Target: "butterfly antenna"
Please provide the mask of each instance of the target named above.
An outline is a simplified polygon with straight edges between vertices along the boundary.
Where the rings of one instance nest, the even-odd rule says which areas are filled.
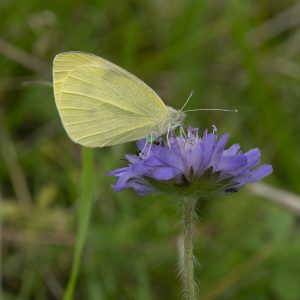
[[[24,81],[20,84],[24,87],[31,86],[39,85],[42,86],[51,87],[52,89],[53,85],[50,81],[36,80],[28,81],[30,80],[26,81]]]
[[[190,99],[193,95],[193,90],[192,90],[188,98],[181,109],[180,108],[181,112],[188,103]]]
[[[184,113],[198,111],[215,111],[230,112],[238,112],[238,110],[236,109],[191,109],[193,110],[188,110],[184,111]]]

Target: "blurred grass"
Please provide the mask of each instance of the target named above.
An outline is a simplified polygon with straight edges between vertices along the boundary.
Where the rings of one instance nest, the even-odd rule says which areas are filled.
[[[141,78],[154,88],[167,104],[177,108],[181,107],[193,89],[194,94],[188,108],[238,108],[240,113],[202,112],[190,113],[187,123],[204,129],[215,123],[221,133],[231,132],[231,143],[241,143],[243,150],[258,146],[263,152],[262,162],[274,164],[274,173],[266,182],[299,194],[300,112],[299,100],[300,6],[297,1],[184,1],[88,1],[44,2],[33,0],[23,2],[4,0],[0,3],[0,133],[0,163],[2,238],[2,299],[62,299],[69,277],[76,238],[78,185],[80,174],[80,149],[68,139],[59,121],[51,89],[43,84],[22,84],[28,81],[51,81],[51,66],[54,55],[62,51],[73,50],[89,51],[113,61]],[[180,231],[176,200],[166,197],[138,197],[129,190],[118,194],[111,191],[110,186],[115,180],[104,173],[125,164],[121,161],[125,153],[135,151],[134,143],[95,150],[96,195],[74,299],[180,299],[181,289],[176,273],[177,257],[177,243]],[[300,250],[299,221],[296,215],[242,190],[233,196],[221,200],[215,199],[199,207],[198,242],[196,253],[201,265],[198,269],[199,289],[202,299],[300,299],[299,283],[300,265],[298,257]]]

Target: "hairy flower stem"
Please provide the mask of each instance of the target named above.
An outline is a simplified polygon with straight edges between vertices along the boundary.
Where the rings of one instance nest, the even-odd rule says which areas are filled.
[[[183,247],[183,269],[184,291],[184,295],[186,300],[195,300],[196,298],[194,276],[194,263],[193,250],[194,228],[194,212],[197,199],[192,196],[188,196],[184,198],[183,205],[183,232],[184,236]]]

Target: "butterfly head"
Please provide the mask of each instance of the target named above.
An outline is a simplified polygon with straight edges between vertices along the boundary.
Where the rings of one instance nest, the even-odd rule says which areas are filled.
[[[183,122],[186,116],[185,112],[184,112],[181,110],[177,110],[171,107],[167,107],[169,112],[170,127],[173,128],[171,127],[175,128],[181,125]]]

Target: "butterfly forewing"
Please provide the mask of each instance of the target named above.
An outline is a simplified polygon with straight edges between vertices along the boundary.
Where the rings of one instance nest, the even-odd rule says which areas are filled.
[[[93,147],[101,147],[135,140],[146,137],[168,114],[167,108],[159,97],[150,87],[133,75],[119,67],[99,57],[89,54],[78,52],[67,52],[59,55],[55,58],[53,74],[54,78],[54,90],[57,106],[64,126],[68,134],[72,140],[82,145]]]
[[[75,68],[81,65],[91,63],[95,60],[94,55],[88,55],[84,53],[78,52],[67,52],[59,54],[54,58],[53,67],[53,81],[54,91],[56,104],[59,108],[59,96],[60,90],[66,78],[71,71]]]

